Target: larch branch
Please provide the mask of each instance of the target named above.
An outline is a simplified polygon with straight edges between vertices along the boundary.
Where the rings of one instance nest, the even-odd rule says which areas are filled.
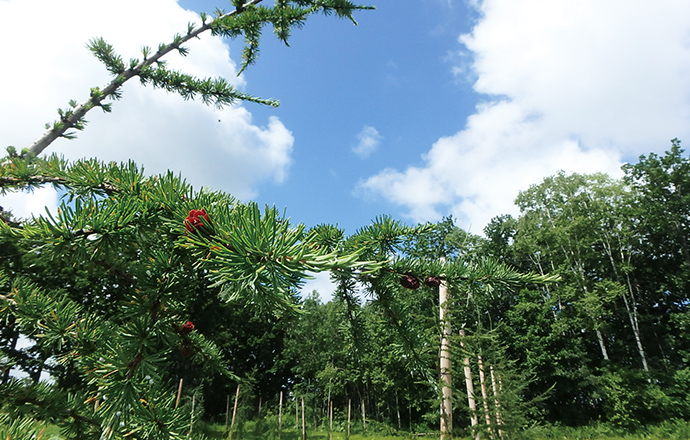
[[[157,62],[163,57],[173,50],[178,49],[185,43],[211,28],[216,21],[240,13],[241,9],[236,9],[206,23],[172,43],[161,47],[151,58],[145,58],[135,66],[125,70],[115,78],[99,93],[92,93],[88,99],[75,107],[68,116],[61,118],[62,124],[54,125],[28,147],[29,154],[37,155],[41,153],[53,142],[58,138],[64,136],[69,129],[74,128],[77,123],[82,120],[86,113],[95,107],[100,107],[102,102],[108,97],[115,94],[118,89],[128,80],[140,74],[143,69]],[[261,2],[263,0],[252,0],[244,4],[243,9]]]

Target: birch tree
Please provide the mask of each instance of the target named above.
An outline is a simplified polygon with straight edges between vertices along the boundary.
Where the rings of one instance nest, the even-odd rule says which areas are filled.
[[[571,299],[572,304],[578,304],[589,319],[604,361],[610,359],[605,333],[611,301],[623,300],[641,366],[645,371],[649,369],[640,331],[638,308],[639,300],[636,295],[631,278],[632,268],[631,264],[633,239],[629,217],[632,201],[631,194],[620,181],[616,181],[603,174],[585,175],[559,173],[520,193],[516,201],[522,212],[522,228],[523,240],[533,237],[539,248],[539,255],[546,254],[551,261],[552,267],[556,268],[573,283],[569,286],[561,286],[561,291],[568,292],[571,288],[576,293]],[[535,263],[541,268],[541,261],[534,259]]]

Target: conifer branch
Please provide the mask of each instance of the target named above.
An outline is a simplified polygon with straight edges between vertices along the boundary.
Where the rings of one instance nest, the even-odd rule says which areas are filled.
[[[0,176],[0,189],[6,187],[17,187],[21,186],[26,187],[38,186],[48,184],[65,187],[72,186],[74,182],[68,180],[63,178],[48,176],[33,175],[22,178],[19,178],[7,176]],[[119,192],[117,188],[111,184],[107,183],[103,183],[99,185],[90,188],[95,191],[102,190],[106,195],[110,196]]]
[[[245,34],[245,47],[243,54],[243,61],[238,74],[255,62],[258,55],[259,39],[263,25],[272,24],[277,37],[286,44],[292,27],[302,27],[307,16],[319,12],[328,15],[332,13],[341,18],[348,18],[356,25],[352,12],[356,10],[374,9],[370,6],[355,5],[349,0],[295,0],[295,7],[286,2],[279,2],[272,8],[256,7],[263,0],[235,0],[236,9],[228,13],[217,10],[215,19],[207,21],[208,15],[201,13],[202,25],[197,28],[189,22],[185,35],[176,34],[170,44],[160,44],[157,51],[149,57],[151,50],[148,46],[142,49],[143,60],[131,59],[128,67],[121,57],[115,53],[114,48],[101,38],[92,40],[87,46],[115,78],[103,88],[92,87],[89,98],[80,104],[71,99],[68,109],[58,109],[59,119],[51,124],[46,124],[47,131],[22,152],[22,156],[39,155],[58,138],[72,139],[76,137],[74,130],[83,130],[87,123],[85,115],[95,107],[100,107],[105,112],[111,112],[111,104],[103,102],[108,98],[120,99],[122,85],[132,78],[138,76],[143,84],[150,84],[154,87],[178,93],[186,100],[199,95],[205,104],[213,104],[220,108],[240,100],[278,107],[278,101],[271,99],[263,99],[238,91],[223,78],[201,79],[180,72],[167,70],[162,58],[175,49],[184,57],[189,53],[184,44],[209,30],[215,35],[232,38]]]
[[[158,51],[149,58],[145,57],[138,63],[125,70],[121,60],[110,58],[114,62],[106,63],[108,70],[117,75],[111,82],[101,89],[93,88],[89,98],[80,104],[70,103],[72,108],[68,110],[59,110],[60,120],[56,122],[39,138],[30,145],[27,150],[28,154],[39,155],[53,142],[60,137],[73,138],[74,134],[67,131],[71,129],[82,130],[86,123],[84,117],[92,108],[101,107],[108,113],[110,109],[103,101],[109,97],[118,98],[120,88],[125,82],[134,77],[140,75],[154,64],[161,63],[161,58],[174,50],[186,51],[181,45],[211,29],[216,21],[239,14],[249,6],[259,3],[263,0],[252,0],[233,11],[218,17],[212,21],[203,24],[198,28],[183,35],[177,35],[172,43],[160,45]],[[101,61],[112,56],[112,48],[102,40],[92,41],[92,48]],[[249,95],[243,95],[241,100]]]

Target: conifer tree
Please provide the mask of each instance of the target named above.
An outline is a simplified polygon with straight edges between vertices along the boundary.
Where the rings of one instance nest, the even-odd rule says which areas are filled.
[[[277,101],[261,99],[235,90],[225,79],[202,79],[166,68],[164,57],[173,50],[186,55],[185,42],[206,32],[230,38],[245,37],[242,70],[256,61],[262,28],[271,25],[276,36],[287,44],[291,29],[298,28],[314,13],[334,14],[354,21],[353,12],[370,7],[356,5],[347,0],[278,0],[271,7],[260,6],[261,0],[233,0],[233,12],[216,11],[213,18],[201,13],[201,25],[189,24],[188,29],[154,51],[144,47],[141,59],[125,62],[105,40],[93,39],[88,46],[114,78],[103,88],[94,88],[81,104],[71,100],[67,109],[58,110],[59,120],[46,126],[47,132],[19,154],[11,147],[0,165],[0,192],[25,191],[50,184],[65,195],[57,211],[22,221],[3,211],[0,223],[0,341],[2,345],[0,397],[0,430],[10,438],[30,438],[35,434],[31,420],[58,424],[68,438],[119,438],[162,439],[187,437],[191,432],[190,410],[182,384],[189,373],[201,369],[205,375],[223,376],[239,380],[213,340],[213,334],[202,334],[189,305],[208,294],[277,315],[295,311],[295,293],[309,272],[339,269],[371,271],[378,267],[362,260],[359,252],[330,251],[317,230],[307,231],[304,225],[293,225],[273,207],[262,210],[254,203],[244,204],[221,192],[196,191],[180,177],[170,173],[149,177],[135,163],[106,164],[90,158],[70,163],[57,156],[40,155],[57,137],[71,138],[86,126],[85,114],[96,107],[110,112],[109,99],[120,99],[121,85],[137,76],[141,82],[220,107],[242,100],[277,106]],[[19,380],[9,375],[13,366],[25,370],[31,377]],[[41,372],[51,372],[54,382],[40,382]],[[34,345],[28,348],[17,347],[20,336]]]

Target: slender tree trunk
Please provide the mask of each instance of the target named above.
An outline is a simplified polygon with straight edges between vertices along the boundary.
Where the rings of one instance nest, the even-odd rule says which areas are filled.
[[[190,418],[190,426],[188,434],[188,438],[191,437],[192,432],[195,418],[195,394],[193,394],[192,399],[191,411]]]
[[[492,432],[492,420],[489,407],[489,398],[487,390],[485,373],[482,355],[478,355],[478,364],[479,370],[480,386],[482,395],[484,411],[485,418],[485,422],[487,426],[487,431],[490,437],[493,437]]]
[[[282,429],[282,416],[283,396],[283,392],[281,389],[279,397],[279,404],[278,425],[278,439],[282,438],[281,437]]]
[[[637,317],[637,307],[633,289],[629,274],[625,272],[625,279],[628,292],[630,296],[630,303],[625,293],[622,295],[633,333],[643,368],[645,372],[649,371],[645,351],[641,339],[639,328],[639,323]],[[608,233],[604,233],[603,241],[604,241],[606,252],[608,254],[611,265],[616,278],[621,279],[613,254],[612,243],[612,239]],[[618,243],[618,252],[622,262],[626,261],[624,248],[619,236]],[[630,263],[629,258],[626,262]]]
[[[305,408],[304,397],[301,398],[302,420],[302,440],[306,440],[307,437],[306,432],[306,425],[305,412]]]
[[[502,423],[501,411],[501,407],[499,399],[499,394],[498,385],[494,371],[493,364],[490,367],[490,374],[492,385],[494,400],[496,423],[499,437],[503,438],[503,433],[501,429]]]
[[[350,437],[351,416],[351,399],[348,399],[348,403],[347,422],[347,437],[345,438],[349,439]]]
[[[332,407],[331,394],[332,387],[330,383],[328,389],[327,405],[327,407],[326,409],[328,413],[329,418],[330,417],[331,407]]]
[[[591,316],[588,312],[594,324],[596,336],[599,344],[603,359],[608,361],[609,357],[604,337],[599,327],[598,322],[599,317],[595,316]],[[584,278],[582,278],[582,290],[584,295],[588,295],[588,290],[584,283]]]
[[[610,359],[609,358],[602,332],[597,328],[595,330],[598,341],[603,358],[608,361]]]
[[[225,432],[229,431],[228,430],[229,418],[230,396],[229,393],[228,395],[227,393],[226,400],[226,405],[225,424]]]
[[[467,392],[471,426],[475,434],[475,440],[479,440],[480,436],[477,430],[478,420],[476,408],[476,403],[469,357],[465,356],[463,361],[464,365],[464,373]],[[459,332],[461,337],[460,342],[462,348],[464,348],[463,340],[465,337],[465,332],[463,328]]]
[[[366,420],[365,401],[363,397],[361,400],[362,422],[363,424],[363,432],[367,431],[366,430]]]
[[[333,438],[333,401],[330,401],[329,404],[329,439],[332,440]]]
[[[398,425],[399,430],[402,429],[401,422],[401,417],[399,400],[397,388],[395,392],[396,402],[396,411],[397,415]]]
[[[624,293],[623,298],[624,302],[629,319],[636,343],[638,353],[640,357],[643,369],[645,372],[649,371],[648,365],[644,348],[642,344],[639,330],[639,326],[637,318],[636,307],[633,302],[633,306],[634,310],[632,310],[627,297]]]
[[[232,436],[233,434],[237,411],[238,403],[239,399],[240,385],[238,384],[236,391],[236,393],[233,410],[229,435],[228,440],[232,440]]]
[[[540,275],[544,276],[545,274],[541,262],[540,253],[536,253],[531,255],[530,254],[530,259],[537,268],[538,268]],[[551,295],[549,290],[548,285],[543,286],[546,293],[541,293],[546,304]],[[555,309],[551,308],[552,315],[555,321],[559,319]],[[560,309],[560,300],[559,302],[559,311]]]
[[[569,266],[570,271],[571,271],[580,284],[585,294],[587,294],[587,290],[585,282],[587,278],[582,260],[579,256],[579,251],[572,243],[572,241],[568,235],[566,235],[568,247],[567,248],[561,244],[560,247],[564,257]],[[599,328],[595,329],[599,345],[604,359],[609,360],[608,354],[603,336]],[[547,208],[546,213],[552,229],[557,230],[550,211]],[[595,322],[595,327],[597,327],[596,321],[597,317],[591,317]]]
[[[440,440],[449,440],[452,435],[452,386],[450,342],[451,329],[451,325],[449,313],[449,302],[447,285],[444,280],[439,287],[439,314],[441,329],[440,354],[440,375],[442,391],[440,427]],[[441,260],[445,263],[445,258]]]
[[[407,403],[408,415],[408,429],[410,429],[412,428],[411,417],[411,408],[412,404],[411,399],[408,399]]]

